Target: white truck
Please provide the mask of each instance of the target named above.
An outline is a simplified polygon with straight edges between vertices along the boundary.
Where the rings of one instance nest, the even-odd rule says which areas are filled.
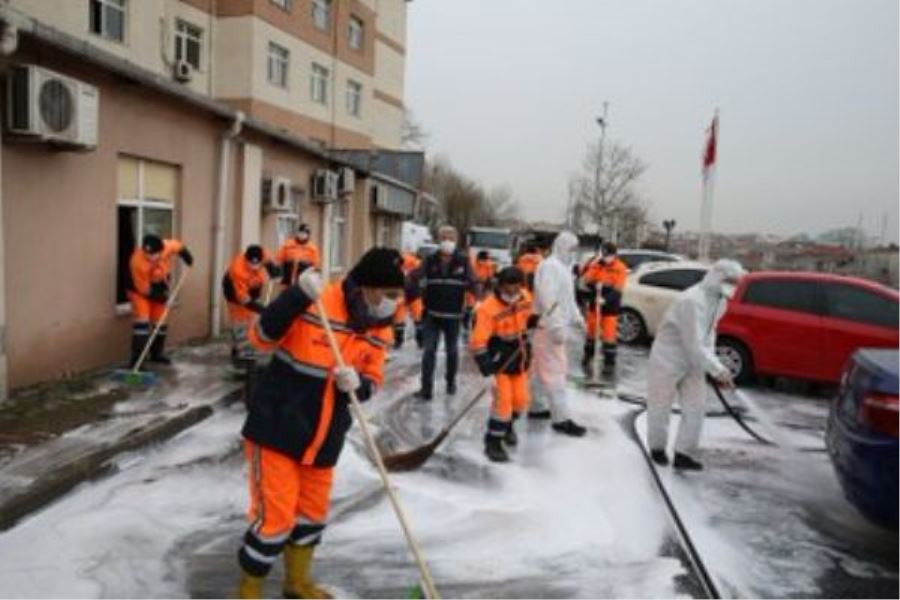
[[[509,228],[479,227],[470,227],[466,235],[466,243],[471,258],[473,262],[479,251],[487,250],[499,267],[509,266],[512,262],[512,254],[513,232]]]
[[[401,250],[416,253],[423,245],[434,243],[429,228],[411,221],[402,222],[401,229]]]

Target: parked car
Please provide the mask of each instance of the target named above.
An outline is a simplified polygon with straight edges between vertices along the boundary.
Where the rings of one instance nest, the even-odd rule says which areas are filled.
[[[754,272],[743,278],[718,328],[717,352],[739,383],[749,382],[756,374],[787,376],[816,382],[839,383],[843,368],[854,351],[862,347],[884,347],[897,349],[900,338],[898,331],[898,291],[867,280],[821,273],[775,272]]]
[[[898,350],[874,349],[860,349],[854,353],[844,372],[840,389],[831,406],[826,432],[826,443],[831,460],[847,499],[872,521],[895,528],[898,526],[898,435]]]
[[[619,318],[618,338],[621,343],[632,344],[641,343],[654,336],[668,309],[678,294],[702,280],[709,267],[700,263],[686,261],[645,263],[629,275],[623,295],[622,309]]]
[[[674,262],[684,260],[681,256],[665,252],[655,250],[639,249],[620,249],[617,256],[623,261],[630,271],[635,271],[643,264],[651,262]],[[596,251],[589,249],[580,249],[577,261],[582,267],[591,259],[596,255]]]

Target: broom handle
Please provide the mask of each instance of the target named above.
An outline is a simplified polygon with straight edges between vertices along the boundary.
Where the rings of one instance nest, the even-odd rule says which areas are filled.
[[[180,276],[174,288],[165,305],[165,307],[160,319],[156,324],[139,357],[132,370],[132,373],[137,373],[145,360],[151,346],[158,334],[162,326],[166,321],[179,291],[187,276],[189,268],[185,267]]]
[[[596,324],[594,340],[595,344],[594,346],[593,375],[594,380],[598,380],[600,375],[601,331],[601,314],[602,316],[601,306],[602,294],[603,286],[601,282],[596,285],[595,318],[595,324]]]
[[[362,408],[355,391],[349,391],[351,407],[360,425],[364,440],[377,468],[384,488],[387,493],[400,524],[407,542],[416,562],[421,575],[425,593],[428,598],[436,599],[440,598],[429,570],[425,562],[420,549],[414,538],[404,511],[390,482],[387,472],[368,427]],[[320,298],[315,303],[319,316],[337,365],[342,368],[346,366],[341,352]]]

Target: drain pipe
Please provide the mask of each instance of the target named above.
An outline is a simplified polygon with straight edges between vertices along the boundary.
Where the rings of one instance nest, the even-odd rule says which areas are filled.
[[[226,260],[225,253],[226,211],[228,194],[229,170],[232,142],[241,133],[246,114],[238,110],[230,127],[221,135],[218,176],[219,176],[215,212],[213,222],[213,259],[212,278],[210,288],[210,331],[211,337],[218,337],[221,333],[221,296],[219,286],[224,273]]]

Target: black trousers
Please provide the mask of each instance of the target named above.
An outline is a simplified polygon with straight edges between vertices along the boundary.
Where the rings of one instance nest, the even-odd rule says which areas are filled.
[[[437,318],[426,314],[423,320],[423,333],[424,351],[421,376],[421,386],[423,390],[430,392],[433,388],[434,374],[436,362],[436,354],[441,334],[443,333],[447,359],[445,378],[447,383],[455,382],[459,361],[459,353],[458,346],[461,324],[461,318]]]

